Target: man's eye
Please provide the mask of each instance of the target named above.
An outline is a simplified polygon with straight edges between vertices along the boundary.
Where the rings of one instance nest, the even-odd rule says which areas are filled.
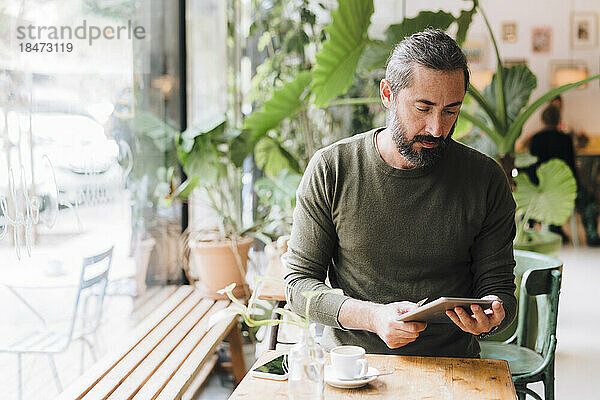
[[[448,114],[449,114],[453,115],[457,113],[456,111],[445,110],[444,112]]]
[[[426,112],[430,110],[429,109],[425,109],[419,108],[417,106],[417,110],[422,112]]]

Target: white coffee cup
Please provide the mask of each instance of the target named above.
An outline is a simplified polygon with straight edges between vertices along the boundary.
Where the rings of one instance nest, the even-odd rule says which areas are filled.
[[[333,348],[330,353],[331,363],[336,376],[339,378],[348,379],[360,378],[366,374],[368,370],[368,363],[365,357],[365,349],[359,346],[347,345],[346,345]]]

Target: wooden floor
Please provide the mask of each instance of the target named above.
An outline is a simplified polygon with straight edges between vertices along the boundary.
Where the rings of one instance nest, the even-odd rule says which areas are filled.
[[[110,296],[106,298],[102,324],[98,330],[97,336],[96,352],[99,358],[115,345],[124,337],[144,318],[176,290],[177,286],[152,287],[142,296],[135,300],[127,296]],[[23,400],[36,400],[53,399],[58,393],[46,357],[35,355],[23,355]],[[0,320],[0,335],[5,337],[14,336],[17,324],[22,324],[26,328],[31,321],[27,319],[26,314],[20,307],[17,301],[10,305],[11,294],[3,288],[0,297],[3,301],[0,310],[2,316]],[[17,368],[16,355],[8,354],[0,354],[0,399],[17,399]],[[58,372],[64,389],[79,376],[81,348],[78,343],[74,343],[65,353],[55,356]],[[86,347],[84,355],[84,368],[89,367],[94,362]],[[41,292],[36,294],[40,297],[39,301],[43,301],[45,295],[60,296],[56,293],[50,294]],[[69,302],[69,296],[65,295],[65,303]],[[54,298],[54,302],[64,300]]]

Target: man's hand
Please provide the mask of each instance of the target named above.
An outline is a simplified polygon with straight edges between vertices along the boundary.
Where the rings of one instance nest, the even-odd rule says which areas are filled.
[[[492,303],[491,310],[484,311],[481,306],[473,304],[471,308],[473,315],[469,315],[463,308],[457,307],[453,310],[447,310],[446,313],[451,320],[462,330],[473,335],[478,335],[489,332],[491,329],[500,324],[505,317],[505,312],[499,298],[494,295],[490,295],[481,298],[488,300],[497,300]]]
[[[426,328],[427,324],[424,322],[401,322],[397,320],[399,316],[418,307],[415,303],[405,301],[378,305],[373,315],[372,324],[372,331],[376,333],[386,344],[391,349],[402,347],[416,340],[421,332]]]

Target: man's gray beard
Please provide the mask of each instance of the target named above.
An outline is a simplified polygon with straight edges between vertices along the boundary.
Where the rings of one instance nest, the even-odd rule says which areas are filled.
[[[455,126],[453,126],[447,138],[441,140],[431,137],[433,141],[439,140],[438,145],[432,148],[423,148],[419,151],[413,149],[413,145],[422,139],[424,135],[418,135],[410,140],[406,140],[407,132],[406,128],[398,118],[395,109],[390,109],[386,118],[388,129],[390,129],[394,143],[395,143],[400,155],[417,168],[424,167],[432,164],[440,158],[444,153],[451,138]]]

